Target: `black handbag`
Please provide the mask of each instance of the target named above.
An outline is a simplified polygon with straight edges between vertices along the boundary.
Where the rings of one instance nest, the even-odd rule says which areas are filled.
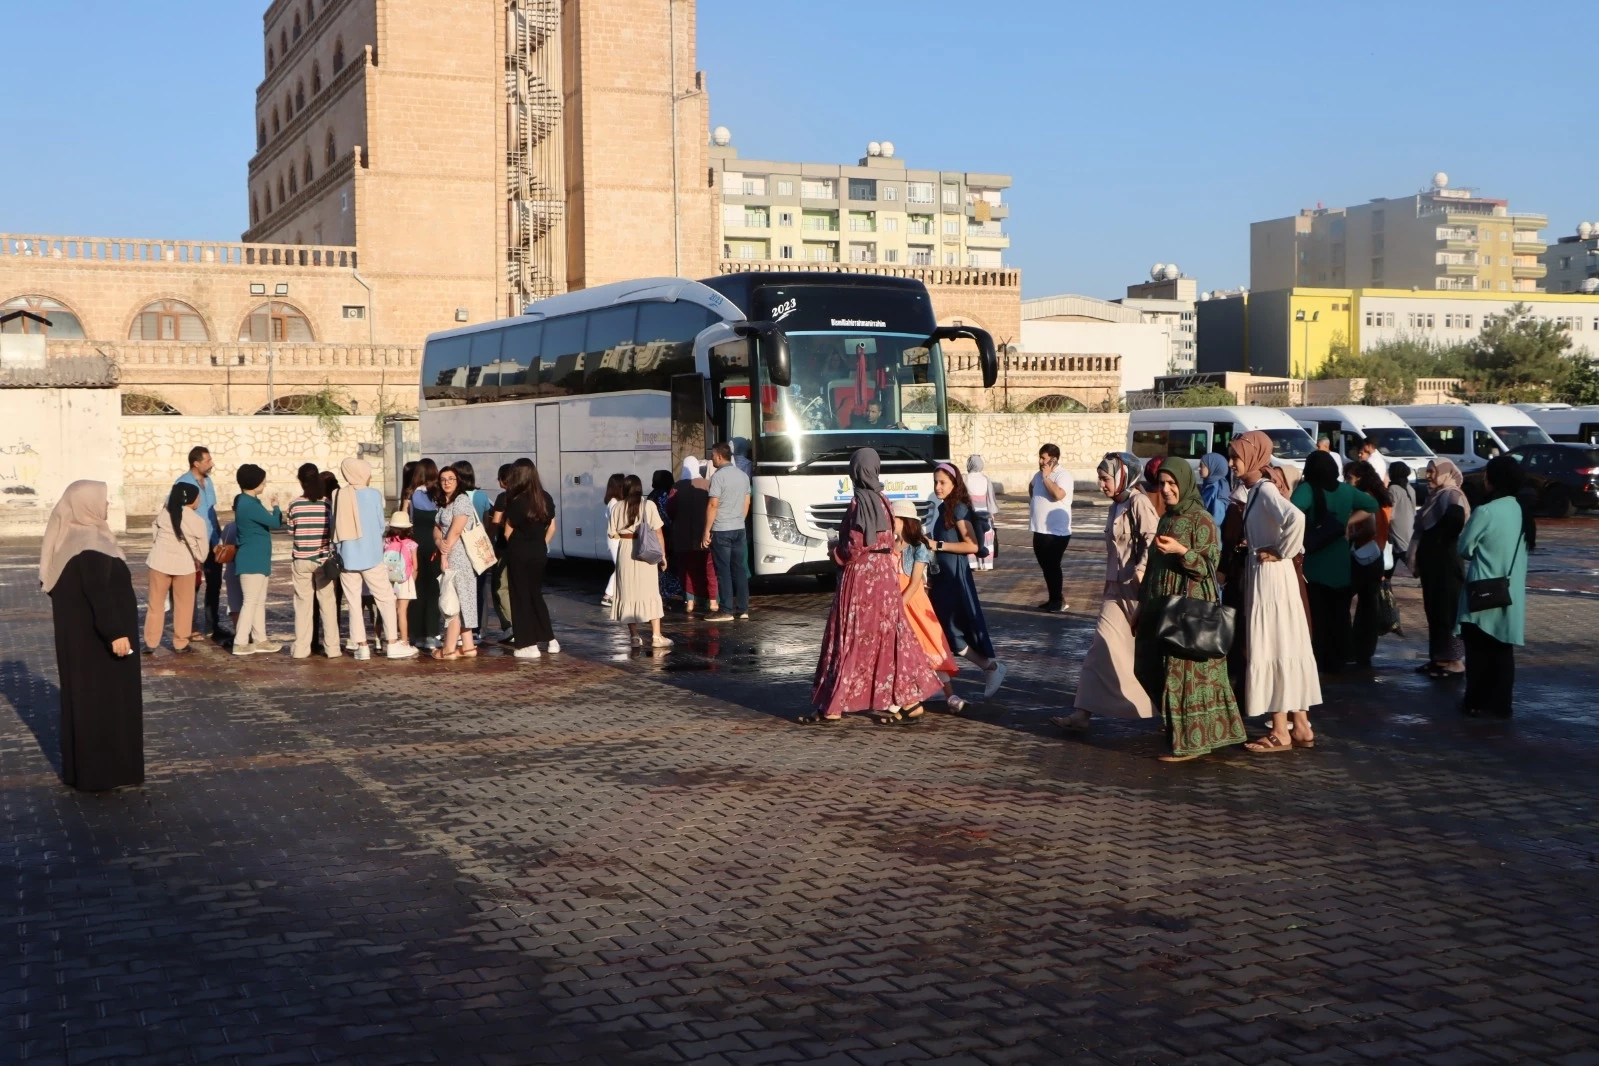
[[[1219,602],[1189,597],[1171,597],[1162,606],[1156,624],[1156,636],[1165,654],[1188,660],[1203,661],[1226,658],[1236,636],[1236,610]]]
[[[1466,586],[1466,596],[1468,613],[1511,607],[1513,600],[1510,585],[1510,576],[1502,577],[1489,578],[1468,582]],[[1511,559],[1510,571],[1513,575],[1516,559],[1519,555],[1524,544],[1524,536],[1518,536],[1518,546]]]
[[[327,582],[334,583],[338,582],[344,569],[341,556],[336,542],[330,539],[329,544],[330,554],[319,566],[320,575]],[[335,518],[336,506],[335,502],[340,491],[336,489],[327,506],[328,514],[327,518],[329,533],[332,534]]]

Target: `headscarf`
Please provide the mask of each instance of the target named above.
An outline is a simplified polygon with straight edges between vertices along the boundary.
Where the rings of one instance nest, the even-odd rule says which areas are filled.
[[[1110,453],[1103,458],[1097,468],[1097,473],[1106,476],[1110,479],[1113,489],[1111,496],[1114,501],[1120,502],[1126,498],[1131,478],[1131,470],[1127,463],[1118,455]]]
[[[1426,503],[1417,517],[1416,528],[1420,532],[1431,528],[1441,521],[1448,509],[1453,506],[1460,506],[1465,517],[1469,518],[1471,507],[1463,491],[1463,475],[1456,464],[1445,458],[1434,458],[1430,465],[1437,476],[1437,482],[1428,496]]]
[[[985,461],[981,455],[973,454],[968,457],[967,464],[967,469],[968,473],[975,473],[984,471],[985,465]]]
[[[849,470],[854,489],[854,501],[855,527],[860,530],[868,548],[874,545],[879,534],[890,529],[890,517],[883,497],[880,476],[881,458],[873,448],[858,448],[851,456]]]
[[[340,541],[353,541],[361,539],[363,532],[356,493],[340,491],[335,496],[334,539]],[[347,458],[340,463],[340,471],[351,488],[356,489],[368,487],[371,479],[371,466],[360,458]]]
[[[1250,431],[1235,437],[1231,440],[1229,448],[1232,455],[1239,459],[1244,471],[1241,477],[1246,486],[1252,487],[1263,477],[1268,478],[1286,499],[1290,494],[1287,479],[1282,469],[1272,463],[1273,443],[1268,435],[1260,431]]]
[[[182,519],[184,509],[199,497],[199,487],[187,482],[176,482],[170,492],[166,505],[166,511],[170,520],[172,532],[179,542],[182,543]]]
[[[1202,483],[1202,487],[1215,486],[1217,493],[1224,493],[1225,483],[1230,474],[1230,470],[1226,457],[1216,452],[1209,452],[1202,457],[1201,462],[1207,472]]]
[[[45,593],[52,591],[67,563],[79,553],[92,550],[121,560],[126,558],[108,526],[108,487],[103,481],[79,480],[68,485],[49,517],[42,542],[39,575]]]
[[[1209,513],[1202,502],[1194,469],[1189,463],[1183,460],[1163,463],[1158,475],[1169,475],[1176,483],[1179,490],[1179,497],[1176,504],[1167,506],[1166,517],[1180,516],[1195,517],[1202,515],[1209,517]]]
[[[1292,464],[1282,467],[1274,467],[1275,471],[1282,476],[1288,492],[1290,495],[1303,479],[1303,472],[1301,468]]]
[[[1146,461],[1143,470],[1143,475],[1147,489],[1151,491],[1158,491],[1160,486],[1158,475],[1167,457],[1161,456],[1155,456]]]
[[[701,477],[700,462],[697,457],[690,455],[684,458],[679,473],[679,480],[693,481]]]

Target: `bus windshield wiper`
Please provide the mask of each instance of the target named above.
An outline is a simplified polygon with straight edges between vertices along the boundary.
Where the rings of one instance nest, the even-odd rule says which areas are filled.
[[[848,462],[855,449],[851,448],[835,449],[818,453],[792,469],[795,473],[806,472],[812,464],[826,462]]]

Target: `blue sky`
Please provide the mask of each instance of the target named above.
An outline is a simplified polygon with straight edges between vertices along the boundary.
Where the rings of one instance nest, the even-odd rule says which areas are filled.
[[[1599,139],[1584,136],[1589,63],[1579,41],[1599,39],[1599,4],[1450,3],[1079,3],[1068,0],[806,0],[802,3],[699,0],[700,66],[708,72],[713,124],[727,125],[744,157],[852,162],[870,139],[889,139],[912,166],[1010,173],[1013,178],[1010,264],[1022,267],[1026,296],[1068,291],[1114,297],[1156,262],[1177,262],[1206,289],[1247,282],[1247,223],[1323,202],[1336,205],[1415,192],[1434,171],[1551,218],[1550,239],[1599,214]],[[0,21],[12,42],[0,71],[0,98],[12,103],[8,150],[0,155],[0,231],[236,239],[246,222],[245,167],[253,146],[251,103],[260,68],[260,0],[82,0],[78,3],[0,0]]]

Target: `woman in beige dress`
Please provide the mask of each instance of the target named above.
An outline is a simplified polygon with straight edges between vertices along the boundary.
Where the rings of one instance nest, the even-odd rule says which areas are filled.
[[[1118,453],[1108,453],[1097,468],[1099,488],[1113,501],[1105,530],[1107,569],[1102,603],[1092,644],[1082,664],[1072,715],[1051,719],[1054,723],[1073,732],[1085,729],[1094,713],[1125,718],[1151,718],[1153,713],[1150,698],[1136,677],[1134,668],[1135,630],[1140,598],[1140,584],[1160,519],[1145,492],[1141,491],[1130,458]]]
[[[163,655],[160,645],[165,625],[167,595],[171,593],[173,621],[173,652],[180,654],[189,653],[197,574],[210,552],[206,524],[198,513],[199,489],[190,483],[179,482],[173,486],[164,509],[156,516],[152,546],[147,559],[148,593],[144,631],[144,655]]]
[[[616,567],[616,590],[608,614],[611,621],[626,622],[633,646],[641,646],[645,643],[639,632],[638,625],[648,623],[651,631],[650,647],[668,648],[673,642],[662,635],[660,623],[665,610],[659,587],[659,572],[665,568],[664,553],[661,563],[647,563],[634,558],[633,553],[638,532],[644,523],[658,534],[664,524],[655,505],[644,497],[643,483],[636,474],[625,477],[623,497],[610,506],[607,536],[619,542]]]

